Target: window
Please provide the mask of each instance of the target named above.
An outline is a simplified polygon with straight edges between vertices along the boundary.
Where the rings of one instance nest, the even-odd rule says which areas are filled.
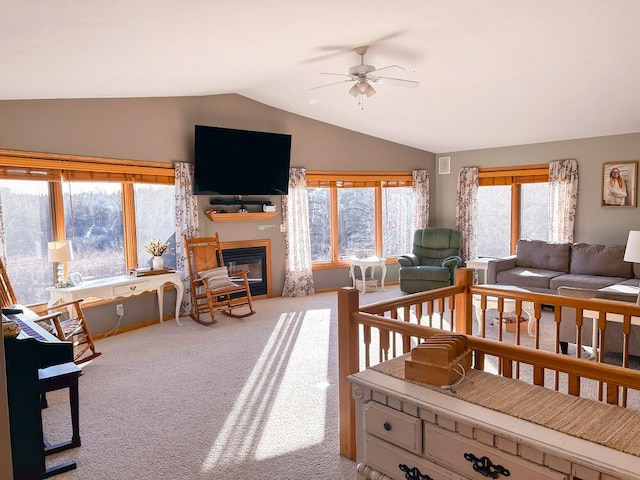
[[[52,268],[47,259],[47,245],[51,235],[51,217],[49,209],[49,194],[48,181],[9,180],[0,180],[0,201],[6,249],[6,266],[16,297],[24,304],[31,304],[42,300],[46,287],[52,286]]]
[[[152,255],[146,252],[143,247],[147,241],[159,239],[169,244],[169,249],[163,256],[163,264],[165,268],[175,268],[176,264],[175,211],[175,194],[173,185],[149,184],[134,184],[136,238],[138,239],[137,248],[138,266],[151,268]]]
[[[375,200],[373,188],[340,188],[337,192],[339,242],[338,243],[338,256],[340,260],[348,259],[360,251],[368,252],[371,256],[376,253],[375,233],[376,229],[375,214]]]
[[[545,240],[549,239],[548,208],[548,165],[530,165],[530,166],[487,169],[480,169],[479,174],[480,185],[478,191],[478,254],[482,257],[491,257],[506,256],[514,253],[518,238]]]
[[[66,238],[71,240],[75,259],[69,263],[69,270],[80,272],[84,280],[109,277],[123,274],[126,270],[124,251],[124,233],[121,184],[117,183],[101,182],[67,182],[63,187]]]
[[[383,221],[382,228],[383,256],[386,257],[398,256],[412,251],[413,235],[413,191],[411,187],[398,187],[394,188],[382,188]]]
[[[411,250],[412,234],[412,213],[413,195],[411,185],[411,173],[331,172],[307,172],[310,233],[311,238],[312,260],[316,267],[329,266],[343,263],[353,256],[359,254],[365,254],[392,257],[406,253]]]
[[[311,254],[312,262],[331,262],[331,227],[330,188],[310,188],[308,192],[309,216],[309,222],[311,242]]]
[[[54,240],[71,239],[75,258],[65,266],[65,272],[78,271],[86,279],[123,275],[127,269],[145,265],[148,254],[140,255],[141,245],[153,238],[159,238],[169,242],[172,247],[170,255],[165,254],[165,265],[175,266],[174,209],[174,165],[164,163],[127,161],[112,159],[0,150],[0,197],[8,271],[17,297],[24,304],[42,303],[49,299],[46,289],[55,283],[55,266],[47,261],[47,242]]]

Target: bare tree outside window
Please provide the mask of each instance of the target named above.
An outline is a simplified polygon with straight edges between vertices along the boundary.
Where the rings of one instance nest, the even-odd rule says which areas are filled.
[[[150,240],[160,240],[169,244],[169,249],[162,255],[164,268],[175,268],[176,263],[175,214],[175,189],[174,185],[150,184],[144,184],[136,183],[134,187],[137,248],[138,267],[146,267],[151,268],[152,255],[144,250],[143,245]]]
[[[85,280],[93,278],[104,278],[125,274],[124,237],[121,184],[106,182],[72,182],[64,186],[64,202],[67,238],[72,241],[74,252],[74,261],[69,263],[69,269],[80,273]]]
[[[338,255],[340,259],[348,259],[354,256],[356,250],[368,250],[375,255],[375,207],[374,188],[340,188],[338,192],[338,220],[339,246]]]
[[[309,222],[311,246],[311,256],[312,262],[327,262],[331,261],[331,228],[329,188],[312,188],[307,191],[308,195],[309,215]]]
[[[7,269],[15,293],[20,302],[26,305],[43,302],[48,297],[46,288],[54,285],[54,267],[47,260],[47,245],[51,237],[51,219],[49,208],[48,181],[12,180],[2,179],[0,183],[0,201],[1,201],[7,253]]]

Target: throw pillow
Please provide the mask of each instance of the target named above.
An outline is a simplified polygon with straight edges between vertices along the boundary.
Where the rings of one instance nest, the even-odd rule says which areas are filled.
[[[215,290],[232,287],[238,286],[230,280],[228,273],[227,267],[219,267],[217,268],[211,269],[199,272],[199,277],[207,280],[210,290]]]

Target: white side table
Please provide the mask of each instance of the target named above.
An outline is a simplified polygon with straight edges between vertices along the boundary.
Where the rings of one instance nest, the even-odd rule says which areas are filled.
[[[138,277],[124,276],[111,277],[83,282],[77,286],[58,288],[53,287],[46,289],[49,291],[52,304],[60,300],[67,302],[88,297],[94,297],[109,300],[121,297],[127,297],[137,295],[149,291],[156,290],[157,294],[159,311],[159,321],[163,322],[163,297],[165,284],[173,284],[176,289],[175,319],[178,324],[182,325],[179,319],[179,311],[182,300],[184,287],[181,281],[179,272],[171,272],[171,273],[151,275]]]
[[[484,257],[466,261],[466,267],[474,269],[474,283],[479,284],[485,284],[486,282],[488,266],[488,261],[496,259],[493,257]]]
[[[354,267],[356,266],[360,267],[362,275],[362,293],[366,293],[366,272],[368,268],[371,268],[371,276],[373,279],[375,267],[380,267],[382,272],[381,277],[381,286],[383,291],[385,291],[384,284],[386,273],[386,258],[374,256],[375,257],[359,258],[351,258],[350,271],[353,282],[353,286],[355,289],[356,283],[356,279],[354,273]]]
[[[529,337],[534,337],[536,324],[535,319],[535,306],[533,302],[523,301],[521,304],[522,311],[528,316],[527,328]],[[516,299],[508,298],[503,298],[503,314],[511,315],[515,312]],[[482,313],[481,304],[481,296],[476,294],[472,298],[472,303],[476,312],[476,318],[480,327],[480,321]],[[498,297],[488,296],[486,298],[486,309],[498,309]],[[508,286],[499,286],[508,291],[526,291],[526,290]]]

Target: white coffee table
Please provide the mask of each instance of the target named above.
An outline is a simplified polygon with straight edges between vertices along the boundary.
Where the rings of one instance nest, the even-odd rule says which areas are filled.
[[[535,309],[533,302],[523,301],[521,305],[522,311],[527,315],[528,319],[527,329],[529,337],[535,337],[535,326],[536,326],[534,309]],[[509,298],[503,298],[503,314],[512,315],[515,311],[516,303],[515,299]],[[481,303],[481,295],[474,294],[472,298],[472,303],[476,312],[476,317],[479,324],[480,322],[482,312]],[[490,296],[486,296],[486,309],[498,309],[498,297]],[[490,285],[491,287],[495,287],[503,289],[506,291],[516,291],[529,292],[529,291],[515,287]]]

